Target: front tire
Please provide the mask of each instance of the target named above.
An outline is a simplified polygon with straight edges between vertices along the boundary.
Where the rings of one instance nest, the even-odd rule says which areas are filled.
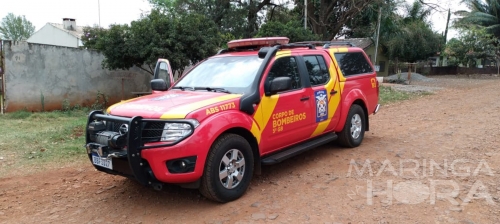
[[[363,109],[360,105],[354,104],[350,108],[343,130],[339,134],[338,143],[345,147],[353,148],[358,146],[363,142],[364,135],[366,128],[366,124],[365,113]]]
[[[254,158],[250,144],[241,136],[234,134],[223,134],[213,144],[208,155],[205,165],[204,173],[201,180],[200,193],[207,198],[220,202],[227,202],[235,200],[241,197],[245,192],[249,186],[253,173]]]

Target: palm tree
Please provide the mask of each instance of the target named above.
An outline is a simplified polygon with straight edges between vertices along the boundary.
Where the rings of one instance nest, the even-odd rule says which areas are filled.
[[[498,38],[500,38],[500,0],[463,0],[462,2],[466,4],[470,11],[459,11],[455,13],[462,17],[455,22],[455,26],[460,27],[460,26],[465,27],[469,25],[478,25],[482,27],[486,28],[486,30],[494,35]]]
[[[404,5],[405,12],[401,15],[397,15],[395,21],[395,26],[383,33],[381,35],[382,44],[391,59],[400,58],[402,61],[413,62],[424,59],[435,54],[442,44],[442,38],[433,31],[428,19],[432,9],[427,8],[419,1],[413,1],[415,3]]]
[[[406,15],[403,19],[403,22],[407,24],[412,22],[417,21],[427,22],[428,17],[430,16],[432,12],[432,8],[427,8],[419,1],[414,1],[414,3],[410,5],[411,4],[406,4],[405,7],[406,11]]]

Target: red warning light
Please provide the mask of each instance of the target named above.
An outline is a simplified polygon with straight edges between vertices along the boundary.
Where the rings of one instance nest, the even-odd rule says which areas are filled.
[[[289,42],[289,38],[285,37],[265,37],[261,38],[253,38],[245,39],[233,40],[227,43],[229,49],[230,48],[244,47],[251,46],[258,46],[256,47],[270,46],[276,44],[281,44],[281,45],[290,43]]]

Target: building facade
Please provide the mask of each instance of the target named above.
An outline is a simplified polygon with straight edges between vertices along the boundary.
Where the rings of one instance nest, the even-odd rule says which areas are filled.
[[[83,46],[81,39],[83,32],[83,27],[77,26],[75,19],[68,18],[64,18],[62,24],[52,23],[48,23],[36,32],[30,37],[27,40],[28,43],[32,43],[59,46],[77,48]]]

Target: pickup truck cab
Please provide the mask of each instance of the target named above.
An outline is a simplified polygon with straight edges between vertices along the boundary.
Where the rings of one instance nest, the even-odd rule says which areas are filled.
[[[344,147],[357,147],[362,143],[365,131],[369,130],[369,115],[376,113],[379,108],[378,99],[379,87],[373,67],[363,50],[347,43],[325,42],[305,42],[289,44],[286,37],[274,37],[236,40],[228,42],[228,48],[194,66],[174,84],[168,60],[160,59],[156,65],[155,78],[151,82],[152,94],[124,101],[111,106],[105,111],[94,111],[89,114],[86,133],[86,149],[90,160],[97,170],[128,177],[159,190],[165,184],[178,184],[185,187],[198,188],[205,197],[220,202],[228,202],[241,197],[249,186],[253,173],[260,173],[261,165],[272,165],[321,145],[336,141]]]

